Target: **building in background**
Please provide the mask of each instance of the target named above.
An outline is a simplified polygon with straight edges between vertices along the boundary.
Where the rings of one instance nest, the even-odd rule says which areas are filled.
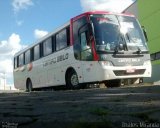
[[[148,39],[149,39],[148,44],[149,50],[151,55],[152,65],[152,76],[153,77],[144,79],[144,82],[156,82],[160,83],[160,74],[159,76],[160,68],[160,25],[159,27],[160,21],[160,0],[136,0],[127,8],[122,12],[125,13],[130,13],[135,15],[139,20],[142,26],[144,26],[147,31]]]
[[[138,8],[137,1],[135,1],[137,0],[133,1],[133,3],[123,11],[123,13],[127,13],[134,14],[138,19]]]
[[[145,26],[145,27],[147,31],[148,39],[149,39],[148,44],[151,56],[152,62],[152,77],[149,79],[144,79],[148,82],[160,82],[160,25],[159,27],[160,21],[160,0],[139,0],[137,1],[138,5],[138,18],[141,24],[141,25]]]

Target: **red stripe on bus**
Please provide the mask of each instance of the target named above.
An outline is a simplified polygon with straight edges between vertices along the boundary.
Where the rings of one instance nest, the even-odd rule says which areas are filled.
[[[99,57],[96,52],[94,39],[95,38],[91,37],[92,39],[91,38],[92,47],[93,57],[94,61],[98,61],[99,59]]]

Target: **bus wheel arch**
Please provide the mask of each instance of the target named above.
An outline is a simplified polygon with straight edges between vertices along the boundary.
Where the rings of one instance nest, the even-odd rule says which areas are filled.
[[[66,71],[65,77],[66,85],[68,89],[78,89],[82,86],[79,84],[79,81],[77,73],[73,67],[69,67]]]
[[[26,83],[26,90],[27,92],[31,92],[33,89],[32,82],[30,78],[27,78]]]

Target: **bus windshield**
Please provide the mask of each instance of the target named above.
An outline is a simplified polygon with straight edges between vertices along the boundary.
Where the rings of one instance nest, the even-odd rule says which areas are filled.
[[[94,34],[96,42],[96,49],[99,51],[103,50],[104,51],[111,51],[111,52],[116,50],[127,51],[148,51],[148,48],[142,31],[139,24],[136,19],[137,18],[127,16],[113,15],[109,15],[103,14],[105,15],[100,14],[96,14],[94,15],[90,15],[91,22],[93,27]],[[121,48],[119,47],[120,45],[121,47]]]

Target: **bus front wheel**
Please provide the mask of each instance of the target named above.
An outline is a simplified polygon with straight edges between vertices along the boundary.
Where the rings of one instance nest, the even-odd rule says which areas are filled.
[[[27,92],[31,92],[33,88],[32,87],[32,83],[30,79],[28,79],[27,82],[26,86],[26,90]]]
[[[77,73],[73,70],[69,71],[67,75],[66,84],[68,89],[78,89],[82,86],[80,86]]]

